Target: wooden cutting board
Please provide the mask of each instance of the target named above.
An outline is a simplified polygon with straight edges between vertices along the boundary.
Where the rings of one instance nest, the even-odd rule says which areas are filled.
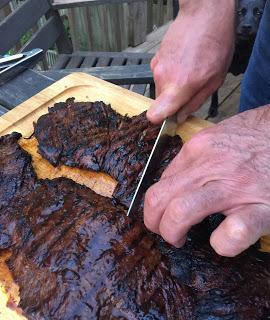
[[[152,100],[107,82],[83,73],[74,73],[60,80],[23,103],[4,115],[0,119],[0,135],[4,135],[16,131],[21,133],[24,138],[30,137],[33,132],[33,124],[42,115],[48,113],[48,108],[54,105],[55,103],[64,101],[68,98],[75,97],[76,101],[95,101],[102,100],[123,115],[126,114],[130,116],[136,115],[148,109],[151,104]],[[116,185],[116,181],[107,175],[99,173],[94,173],[74,168],[63,166],[55,168],[40,156],[37,151],[37,141],[33,138],[30,139],[21,139],[20,143],[22,147],[32,155],[33,161],[33,165],[39,178],[48,178],[50,179],[62,176],[70,178],[93,189],[95,191],[105,196],[111,196]],[[0,320],[9,320],[24,319],[16,307],[19,301],[19,289],[14,283],[3,260],[9,255],[5,253],[4,255],[0,256]],[[194,134],[203,129],[213,125],[209,122],[191,116],[187,121],[178,128],[177,132],[182,138],[185,141],[189,140]],[[270,250],[270,242],[267,238],[262,244],[264,250]]]

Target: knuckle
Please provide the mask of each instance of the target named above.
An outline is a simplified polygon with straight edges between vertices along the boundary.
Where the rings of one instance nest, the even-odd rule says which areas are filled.
[[[153,231],[154,233],[155,229],[153,219],[152,220],[151,216],[145,214],[144,217],[144,224],[148,230]]]
[[[176,246],[178,244],[178,240],[179,240],[175,234],[170,228],[170,230],[166,227],[165,229],[163,224],[160,228],[160,234],[163,239],[168,243],[174,246]]]
[[[237,252],[235,252],[231,249],[229,250],[223,247],[222,245],[218,244],[219,245],[212,244],[212,246],[217,254],[224,257],[233,257],[237,255]]]
[[[237,219],[236,217],[232,217],[232,219],[229,215],[229,217],[227,217],[225,226],[228,239],[232,241],[232,242],[241,246],[246,242],[250,234],[250,231],[248,227],[241,219]]]
[[[154,78],[156,81],[160,81],[164,76],[165,75],[164,70],[164,68],[162,64],[161,63],[157,63],[154,67],[153,70],[153,74]]]
[[[155,186],[151,186],[147,191],[145,197],[145,204],[149,211],[151,211],[158,208],[159,206],[159,195],[158,191],[157,191]]]
[[[183,147],[183,152],[190,153],[194,153],[194,152],[199,150],[205,147],[205,140],[206,140],[204,135],[200,133],[198,134],[197,134],[190,140],[185,143]]]
[[[210,239],[210,243],[212,247],[218,255],[226,257],[233,257],[237,255],[239,253],[237,248],[234,246],[223,245],[228,242],[227,241],[226,239],[221,239],[220,236],[216,236],[214,231]]]

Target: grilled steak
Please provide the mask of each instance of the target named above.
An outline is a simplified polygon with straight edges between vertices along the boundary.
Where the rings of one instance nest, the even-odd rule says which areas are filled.
[[[230,320],[266,320],[270,314],[270,259],[268,254],[259,253],[255,246],[235,258],[226,258],[218,256],[209,245],[209,235],[219,222],[219,217],[213,217],[193,228],[189,234],[187,244],[181,249],[174,249],[146,230],[142,222],[142,212],[127,219],[125,208],[116,201],[98,195],[89,189],[65,178],[50,180],[36,180],[29,156],[16,144],[20,135],[14,134],[0,139],[1,179],[10,187],[6,188],[0,183],[0,232],[5,229],[9,240],[0,242],[0,249],[12,248],[12,255],[8,262],[16,281],[20,287],[21,297],[20,305],[30,320],[116,319],[120,320],[129,319]],[[179,144],[162,156],[164,167],[171,156],[179,150]],[[155,179],[162,173],[158,172]]]
[[[33,190],[36,179],[34,171],[31,164],[31,156],[21,149],[17,142],[21,135],[18,133],[14,133],[0,138],[0,210],[1,214],[0,227],[0,248],[4,249],[9,247],[13,244],[15,235],[14,222],[18,217],[15,217],[13,209],[18,208],[19,204],[23,202],[24,197]]]
[[[37,180],[21,171],[16,178],[21,180],[21,185],[29,186],[29,181],[33,181],[21,201],[15,192],[9,199],[12,209],[9,213],[13,218],[12,236],[14,241],[10,242],[12,255],[8,263],[21,290],[21,306],[30,320],[82,319],[179,319],[188,320],[223,319],[252,320],[266,319],[270,311],[269,256],[258,252],[253,248],[233,259],[219,257],[209,246],[208,237],[212,227],[207,220],[190,232],[187,244],[181,249],[174,249],[160,241],[159,237],[149,234],[138,217],[127,218],[124,208],[112,200],[96,194],[89,189],[64,178],[50,180]],[[24,154],[15,142],[19,135],[12,135],[2,139],[1,147],[6,149],[6,161],[18,165],[15,160]],[[11,223],[3,208],[0,212],[0,225],[6,229]],[[27,154],[23,160],[28,171],[32,172]],[[6,199],[7,188],[0,188],[1,199]]]
[[[102,171],[107,173],[118,181],[117,187],[113,196],[124,204],[128,206],[134,193],[143,169],[146,164],[148,158],[159,130],[159,126],[152,125],[146,120],[145,113],[131,118],[119,114],[112,109],[110,105],[106,105],[102,102],[88,103],[81,102],[75,103],[73,99],[69,99],[64,103],[59,103],[49,109],[49,113],[39,118],[35,127],[35,135],[39,143],[39,151],[42,156],[55,166],[63,164],[96,171]],[[181,141],[179,137],[172,138],[165,154],[161,156],[161,168],[164,168],[171,159],[180,151],[181,145]]]

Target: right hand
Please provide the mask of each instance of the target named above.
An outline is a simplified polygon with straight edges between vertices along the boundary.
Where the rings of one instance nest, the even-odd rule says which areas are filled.
[[[153,72],[156,88],[156,99],[147,113],[148,119],[154,123],[159,123],[169,116],[178,112],[178,122],[182,122],[186,119],[188,115],[196,111],[205,101],[208,97],[222,85],[231,61],[234,45],[234,30],[235,0],[184,0],[180,2],[181,7],[179,15],[170,27],[162,42],[159,50],[151,62],[151,68]]]

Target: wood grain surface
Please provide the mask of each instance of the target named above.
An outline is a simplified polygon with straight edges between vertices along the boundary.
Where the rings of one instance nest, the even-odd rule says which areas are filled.
[[[120,113],[131,116],[136,115],[148,109],[152,100],[112,84],[83,73],[75,73],[64,78],[42,91],[38,94],[4,115],[0,119],[0,135],[4,135],[16,131],[22,133],[23,137],[20,141],[20,145],[28,152],[32,155],[33,165],[38,177],[42,179],[47,178],[51,179],[63,176],[85,185],[102,195],[110,197],[112,194],[117,182],[106,174],[90,172],[89,171],[63,166],[56,168],[49,164],[49,162],[42,158],[37,151],[37,142],[35,138],[28,139],[33,133],[33,124],[42,115],[48,112],[48,108],[53,106],[57,102],[65,101],[68,97],[75,97],[76,101],[95,101],[102,100]],[[8,256],[6,252],[4,255],[0,256],[0,320],[19,319],[25,319],[21,314],[20,310],[16,308],[19,301],[19,289],[14,283],[5,263],[4,262]],[[191,116],[187,121],[178,128],[177,132],[185,142],[199,131],[213,125],[209,122]],[[270,240],[266,236],[261,242],[261,249],[270,253]]]

